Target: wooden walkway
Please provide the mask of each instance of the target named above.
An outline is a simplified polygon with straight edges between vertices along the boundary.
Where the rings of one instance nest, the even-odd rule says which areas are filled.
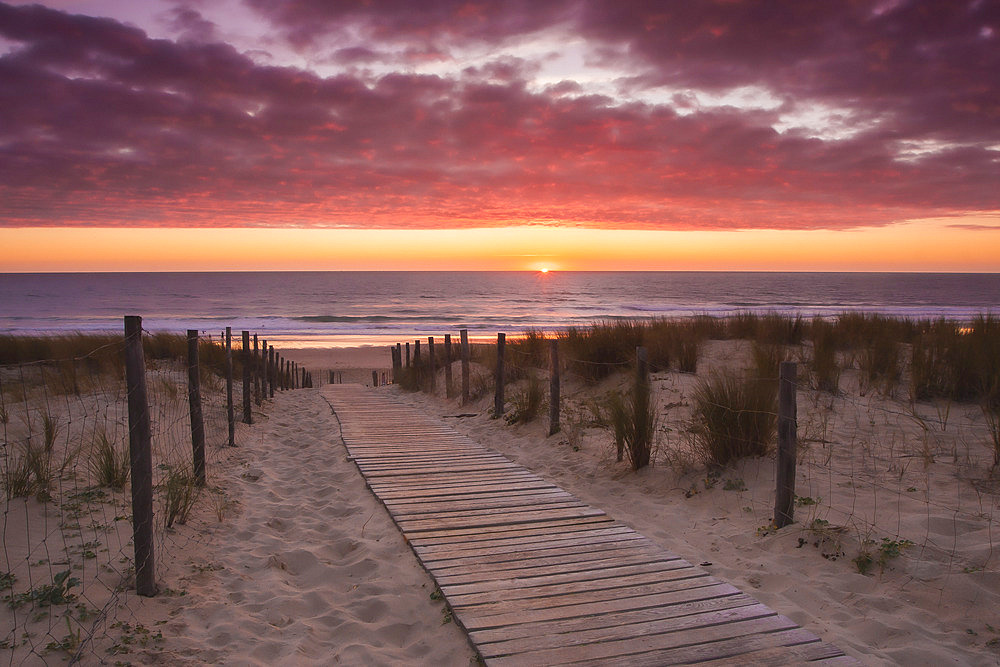
[[[322,389],[339,419],[347,449],[373,491],[384,504],[445,597],[487,665],[622,664],[631,665],[702,664],[858,664],[852,658],[728,584],[659,547],[645,537],[515,463],[380,393],[354,385],[331,385]]]

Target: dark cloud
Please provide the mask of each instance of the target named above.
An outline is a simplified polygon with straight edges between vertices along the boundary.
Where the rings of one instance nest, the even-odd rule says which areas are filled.
[[[539,91],[529,84],[537,64],[508,56],[449,77],[405,73],[322,76],[300,69],[264,66],[228,45],[199,39],[161,40],[111,20],[71,15],[41,7],[0,6],[0,36],[16,46],[0,59],[0,225],[59,224],[394,226],[444,227],[541,220],[577,225],[665,228],[834,228],[883,224],[910,217],[1000,209],[997,181],[996,108],[986,103],[997,91],[970,73],[926,97],[949,108],[920,111],[905,85],[878,74],[878,86],[840,61],[872,40],[826,33],[810,24],[833,26],[910,16],[908,4],[876,17],[853,2],[843,17],[827,7],[795,10],[798,30],[744,11],[743,37],[731,35],[740,4],[705,5],[713,11],[656,16],[624,1],[612,5],[559,3],[531,15],[528,3],[481,3],[377,3],[394,11],[376,14],[355,3],[275,4],[268,15],[305,41],[358,24],[384,41],[339,48],[341,63],[379,64],[412,33],[420,33],[415,53],[440,54],[460,39],[501,40],[572,20],[580,31],[625,53],[648,82],[706,87],[756,83],[789,92],[790,101],[776,110],[674,108],[585,94],[579,82],[564,81]],[[844,104],[881,121],[845,139],[825,140],[771,128],[799,99]],[[943,149],[898,159],[900,141],[945,141]],[[902,39],[877,56],[855,55],[863,62],[898,62]],[[793,76],[794,61],[779,55],[792,50],[805,55],[801,82]],[[942,71],[906,75],[921,83],[954,72],[942,62]],[[176,13],[179,26],[201,26],[201,15]],[[962,39],[936,47],[940,53],[960,52]],[[955,28],[961,37],[981,18],[964,19]],[[979,105],[955,105],[978,89]],[[935,32],[945,17],[930,17]],[[775,40],[754,52],[753,42]]]

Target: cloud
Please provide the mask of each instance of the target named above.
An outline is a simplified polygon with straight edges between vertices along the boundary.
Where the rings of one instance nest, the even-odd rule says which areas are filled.
[[[995,145],[995,86],[981,89],[976,107],[953,104],[976,96],[976,72],[953,78],[951,89],[927,93],[933,103],[949,102],[948,109],[924,110],[905,98],[913,90],[877,72],[867,77],[850,71],[850,64],[901,66],[897,49],[916,54],[901,35],[874,55],[850,53],[882,43],[866,35],[920,27],[906,4],[887,12],[897,22],[877,29],[854,23],[889,21],[856,9],[840,14],[830,7],[790,9],[798,29],[726,2],[700,14],[670,5],[672,14],[660,16],[625,1],[605,4],[539,3],[472,3],[375,3],[377,11],[356,3],[259,4],[260,10],[302,45],[335,34],[371,36],[368,46],[345,43],[335,52],[344,65],[386,64],[400,48],[440,54],[466,41],[497,42],[568,24],[629,59],[638,75],[631,85],[719,87],[753,83],[785,92],[791,100],[775,108],[657,104],[592,93],[572,79],[539,88],[537,61],[503,55],[450,74],[430,75],[409,70],[321,75],[299,68],[262,65],[225,43],[211,41],[213,32],[196,11],[174,14],[191,38],[160,40],[112,20],[72,15],[38,6],[0,6],[0,37],[16,45],[0,61],[0,225],[50,225],[455,227],[529,223],[672,229],[847,228],[964,211],[1000,209]],[[878,120],[870,128],[836,140],[773,129],[784,113],[811,100],[850,106],[858,115]],[[928,28],[940,53],[956,52],[979,15],[956,22],[957,42],[947,42],[936,26]],[[900,160],[898,146],[907,138],[935,138],[935,148]],[[952,71],[945,57],[940,75],[933,67],[908,76],[924,85]],[[862,36],[837,35],[851,27]]]

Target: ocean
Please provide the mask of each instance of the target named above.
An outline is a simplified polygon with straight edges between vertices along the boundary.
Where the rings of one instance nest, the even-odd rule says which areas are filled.
[[[468,330],[473,338],[491,337],[501,331],[514,335],[529,329],[552,331],[612,318],[643,317],[723,316],[745,311],[832,317],[845,311],[865,311],[912,318],[947,318],[966,321],[978,313],[1000,312],[1000,274],[631,272],[231,272],[227,273],[144,273],[0,274],[0,334],[23,334],[121,331],[123,315],[141,315],[146,331],[182,332],[193,328],[212,335],[230,325],[234,331],[248,330],[289,346],[326,347],[391,343],[405,339]]]

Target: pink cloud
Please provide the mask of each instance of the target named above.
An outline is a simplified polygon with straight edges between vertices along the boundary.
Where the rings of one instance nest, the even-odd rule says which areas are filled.
[[[685,109],[586,95],[579,83],[568,81],[539,90],[530,85],[536,64],[505,57],[452,77],[405,73],[322,76],[296,68],[264,66],[222,42],[157,40],[112,20],[71,15],[41,7],[0,6],[0,36],[17,46],[0,59],[0,225],[325,226],[440,227],[550,221],[571,225],[661,228],[835,228],[885,224],[907,218],[1000,208],[996,152],[986,147],[998,141],[996,91],[977,56],[995,64],[996,55],[979,52],[972,29],[987,19],[971,4],[954,20],[903,5],[879,17],[866,5],[796,4],[783,19],[733,3],[701,5],[700,13],[671,4],[671,14],[655,14],[625,3],[555,3],[533,14],[528,3],[512,3],[502,16],[494,3],[427,3],[378,3],[378,13],[355,3],[260,5],[270,18],[303,43],[354,25],[383,41],[338,50],[344,63],[380,62],[383,43],[399,46],[415,33],[418,43],[445,48],[467,39],[497,42],[572,20],[579,33],[606,44],[622,43],[638,73],[633,85],[665,84],[703,87],[764,84],[797,99],[844,104],[882,122],[847,139],[825,140],[771,128],[785,110]],[[923,139],[954,143],[917,159],[897,160],[897,142]],[[908,69],[904,61],[933,46],[940,59]],[[197,13],[177,16],[195,31],[208,28]],[[911,98],[920,89],[930,108]],[[954,70],[962,59],[970,59],[966,72]]]

